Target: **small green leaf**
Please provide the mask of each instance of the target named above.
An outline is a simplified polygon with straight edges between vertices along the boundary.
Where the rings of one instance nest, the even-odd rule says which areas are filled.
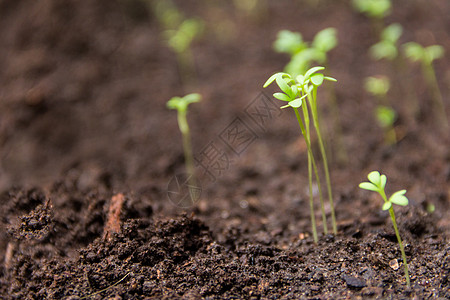
[[[178,97],[173,97],[167,102],[166,106],[170,109],[177,109],[179,105],[180,99],[182,98]]]
[[[293,100],[288,103],[289,105],[290,106],[294,108],[299,108],[302,104],[302,100],[301,98],[297,98]]]
[[[310,78],[311,75],[321,70],[325,69],[324,67],[320,66],[315,66],[317,67],[313,67],[308,70],[304,75],[304,76],[306,79]]]
[[[323,83],[324,79],[324,75],[320,73],[315,73],[317,74],[312,74],[310,78],[313,85],[314,84],[315,86],[319,86]]]
[[[390,25],[384,29],[381,35],[382,39],[387,41],[393,44],[395,44],[403,33],[403,29],[401,25],[397,23],[395,23]]]
[[[384,76],[370,76],[372,77],[367,77],[364,82],[364,86],[367,92],[368,92],[373,95],[378,96],[385,96],[388,92],[390,88],[390,82],[388,77]]]
[[[403,195],[406,193],[406,190],[402,190],[395,192],[389,199],[389,201],[393,203],[401,206],[405,206],[408,205],[409,202],[406,196]]]
[[[335,82],[337,82],[337,79],[333,78],[334,77],[325,76],[324,79],[328,81]]]
[[[378,187],[373,184],[369,182],[363,182],[359,184],[359,188],[367,190],[372,191],[378,192],[379,191]]]
[[[188,103],[188,104],[193,103],[199,102],[201,99],[201,95],[197,93],[192,93],[190,94],[189,94],[183,97],[184,101]]]
[[[396,111],[389,107],[380,105],[376,107],[376,112],[375,110],[377,120],[379,124],[382,128],[388,128],[392,127],[397,117]]]
[[[336,34],[337,32],[335,28],[327,28],[322,30],[316,34],[312,43],[312,46],[325,53],[336,47],[337,43],[337,39]]]
[[[396,197],[391,199],[390,201],[395,204],[402,206],[407,206],[409,202],[407,198],[408,197],[402,196],[398,196]]]
[[[431,45],[433,46],[426,47],[425,50],[428,58],[430,62],[434,61],[436,59],[442,58],[444,55],[444,49],[442,46],[438,45]]]
[[[287,101],[287,102],[292,100],[289,96],[283,93],[277,92],[278,93],[274,93],[273,96],[275,98],[282,101]]]
[[[263,88],[265,88],[275,81],[275,80],[279,73],[277,73],[273,74],[272,76],[270,76],[268,80],[264,83]]]
[[[291,88],[287,82],[286,81],[283,74],[282,73],[278,73],[278,76],[276,76],[276,80],[275,78],[277,84],[282,91],[290,97],[293,98],[294,96],[292,92]],[[291,76],[289,75],[288,75],[289,77]]]
[[[382,174],[380,177],[380,187],[384,190],[386,185],[387,179],[386,175]]]
[[[369,50],[371,55],[373,59],[377,60],[384,59],[392,60],[397,57],[398,53],[397,47],[392,43],[388,41],[383,40],[372,46]]]
[[[414,61],[421,61],[425,56],[425,51],[423,47],[419,44],[414,42],[410,42],[403,45],[404,50],[407,57]]]
[[[368,176],[369,181],[371,182],[378,187],[380,187],[381,177],[380,173],[377,171],[373,171],[369,173]]]
[[[169,100],[166,105],[170,109],[176,109],[179,111],[187,111],[187,108],[189,104],[199,102],[201,99],[201,95],[197,93],[192,93],[182,97],[174,97]]]
[[[301,34],[297,32],[292,32],[288,30],[280,30],[277,35],[277,39],[273,45],[275,51],[290,54],[291,56],[301,51],[306,48],[307,48],[307,44],[303,40]]]
[[[382,207],[382,210],[388,210],[392,207],[392,203],[388,201],[389,202],[385,202]]]

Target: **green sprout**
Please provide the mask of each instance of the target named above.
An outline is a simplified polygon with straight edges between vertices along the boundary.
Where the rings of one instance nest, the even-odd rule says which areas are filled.
[[[299,52],[300,52],[308,47],[308,43],[304,42],[301,34],[297,32],[292,32],[288,30],[282,30],[278,32],[277,39],[274,43],[273,47],[274,47],[275,51],[282,53],[287,53],[292,56]]]
[[[395,23],[388,26],[382,31],[381,36],[381,40],[370,48],[370,53],[372,57],[376,60],[386,59],[391,61],[395,59],[398,55],[398,50],[397,43],[401,35],[402,35],[403,29],[401,25],[397,23]]]
[[[399,245],[403,261],[404,266],[404,270],[407,286],[409,289],[410,285],[410,281],[408,267],[405,253],[404,248],[399,232],[397,225],[394,211],[393,204],[404,206],[408,205],[408,200],[406,196],[405,197],[406,190],[402,190],[398,191],[391,195],[388,200],[385,192],[385,188],[387,180],[386,175],[382,175],[377,171],[373,171],[368,174],[368,178],[369,182],[363,182],[359,184],[359,188],[371,191],[378,192],[384,201],[382,208],[384,210],[389,210],[390,215],[393,225],[394,229]]]
[[[397,115],[395,111],[390,105],[387,96],[387,94],[390,88],[390,83],[388,78],[384,76],[380,76],[376,77],[367,77],[364,85],[367,92],[379,99],[379,103],[378,104],[375,111],[375,116],[381,128],[384,130],[385,140],[388,145],[394,145],[397,141],[396,133],[394,127],[394,122],[396,121]]]
[[[318,32],[315,36],[310,46],[308,42],[303,41],[302,35],[298,32],[292,32],[288,30],[281,30],[278,34],[273,46],[276,52],[285,53],[289,54],[291,58],[290,62],[285,66],[285,72],[295,76],[305,73],[312,63],[312,62],[316,62],[320,64],[327,64],[327,53],[337,46],[337,32],[335,28],[327,28]]]
[[[290,54],[291,59],[285,67],[284,71],[294,77],[305,73],[311,66],[313,61],[326,66],[328,61],[327,53],[336,47],[338,43],[337,36],[337,29],[329,27],[322,30],[317,33],[310,45],[308,42],[303,41],[302,35],[298,32],[292,32],[288,30],[283,30],[279,32],[273,46],[277,52]],[[337,152],[339,161],[343,162],[347,162],[347,153],[342,138],[342,128],[340,119],[340,115],[333,86],[329,86],[329,102],[333,119],[333,127],[335,131],[337,143]]]
[[[404,57],[398,50],[398,41],[403,32],[402,25],[395,23],[388,26],[381,32],[380,41],[372,46],[369,51],[371,57],[375,60],[380,60],[384,59],[388,60],[394,64],[396,69],[396,72],[402,74],[403,79],[410,77],[410,75],[406,73]],[[413,91],[412,83],[408,80],[401,80],[399,85],[403,92],[407,95],[409,116],[413,119],[415,119],[421,109],[417,98]]]
[[[330,28],[326,28],[318,32],[315,36],[312,42],[312,47],[316,53],[316,58],[318,63],[322,63],[327,64],[327,53],[336,47],[338,43],[337,36],[337,30],[331,27]]]
[[[193,154],[192,150],[190,132],[187,120],[187,112],[189,104],[199,102],[201,99],[201,95],[197,93],[193,93],[187,95],[183,97],[174,97],[170,99],[167,103],[167,107],[170,109],[177,109],[178,115],[177,113],[179,129],[182,134],[183,146],[185,161],[186,170],[191,182],[190,181],[190,186],[195,186],[195,176]]]
[[[168,0],[153,1],[152,8],[157,19],[164,29],[164,37],[166,38],[168,47],[176,54],[177,58],[180,75],[183,81],[188,81],[194,72],[194,60],[191,50],[191,46],[194,40],[198,38],[203,33],[204,24],[202,20],[197,18],[192,18],[186,19],[182,12],[179,11],[172,1]]]
[[[331,207],[333,232],[337,234],[337,229],[329,174],[326,156],[319,125],[317,111],[317,88],[322,84],[324,80],[332,81],[336,81],[334,78],[328,77],[316,72],[323,70],[325,67],[313,67],[307,71],[304,75],[297,76],[295,80],[290,74],[280,72],[273,75],[267,80],[263,86],[265,88],[275,81],[282,92],[277,92],[272,95],[277,99],[288,103],[280,108],[286,108],[291,107],[294,111],[308,150],[308,171],[311,218],[314,242],[318,241],[314,210],[312,186],[312,171],[314,171],[318,187],[324,232],[326,235],[328,231],[319,175],[315,158],[312,151],[310,135],[310,120],[308,108],[308,102],[313,119],[314,126],[318,137],[322,158],[323,159],[329,198]],[[300,106],[302,110],[304,122],[299,113]]]
[[[447,129],[449,126],[449,122],[445,111],[445,107],[442,95],[440,91],[435,72],[433,65],[433,61],[440,58],[444,57],[444,48],[439,45],[435,45],[424,47],[417,43],[413,42],[410,42],[403,45],[406,56],[411,60],[415,62],[421,62],[422,72],[426,82],[433,95],[434,103],[436,110],[440,112],[439,117],[443,126]]]
[[[191,52],[191,45],[194,40],[202,34],[204,23],[199,19],[195,18],[191,18],[183,21],[177,29],[173,30],[169,30],[165,31],[165,35],[168,40],[168,46],[176,53],[180,69],[181,76],[186,78],[188,75],[193,73],[194,67],[193,56]]]

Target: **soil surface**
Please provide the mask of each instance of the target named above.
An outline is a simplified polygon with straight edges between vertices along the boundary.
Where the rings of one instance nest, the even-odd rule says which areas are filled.
[[[352,9],[350,1],[262,1],[256,11],[238,10],[231,1],[174,1],[186,17],[201,17],[205,23],[204,35],[192,47],[196,73],[180,76],[176,57],[167,46],[151,0],[33,1],[0,0],[0,298],[5,299],[225,299],[387,299],[450,299],[450,134],[440,121],[418,64],[371,61],[367,49],[379,40],[372,21]],[[313,243],[310,223],[306,148],[293,113],[278,109],[283,103],[270,97],[274,89],[262,90],[262,85],[272,73],[282,70],[289,58],[271,49],[278,31],[284,29],[301,32],[305,40],[311,41],[316,32],[327,27],[336,27],[340,44],[330,52],[326,74],[336,78],[335,91],[347,161],[339,157],[337,127],[329,104],[331,92],[325,87],[318,94],[331,162],[330,166],[338,229],[337,235],[323,234],[319,204],[315,208],[320,235],[318,244]],[[448,55],[434,63],[448,116],[450,111],[450,2],[445,0],[397,0],[384,24],[401,23],[404,29],[400,42],[416,41],[424,45],[441,44]],[[188,190],[184,184],[184,156],[175,112],[164,106],[170,97],[198,91],[203,97],[202,103],[190,105],[189,119],[199,184],[192,201],[183,198]],[[388,213],[381,210],[382,201],[377,194],[357,188],[371,170],[379,170],[388,176],[387,194],[404,188],[411,203],[406,207],[395,207],[400,233],[404,241],[411,279],[411,289],[406,286],[400,251]],[[387,74],[393,83],[388,97],[398,114],[395,126],[398,142],[388,146],[374,116],[376,101],[363,90],[364,77]],[[415,97],[421,110],[416,117],[410,116]],[[325,205],[330,227],[330,205]]]

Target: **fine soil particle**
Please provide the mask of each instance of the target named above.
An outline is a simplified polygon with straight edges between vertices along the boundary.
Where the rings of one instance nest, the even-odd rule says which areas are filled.
[[[0,269],[0,298],[5,299],[280,299],[450,299],[450,136],[435,116],[431,97],[417,65],[392,66],[389,62],[373,62],[367,54],[368,48],[378,41],[376,29],[366,17],[353,11],[349,1],[262,1],[254,13],[239,10],[230,2],[173,1],[186,16],[198,16],[206,21],[204,37],[193,45],[196,74],[187,79],[179,73],[176,56],[168,49],[150,1],[0,0]],[[283,104],[260,87],[271,74],[281,70],[289,58],[272,50],[278,30],[300,31],[305,41],[311,41],[317,31],[332,26],[338,30],[339,46],[331,51],[326,74],[339,79],[334,88],[348,161],[339,158],[333,113],[328,106],[331,95],[325,88],[319,92],[324,132],[328,146],[338,230],[336,235],[324,234],[318,204],[315,208],[319,231],[319,243],[312,242],[308,199],[307,150],[291,112],[277,109]],[[385,23],[401,23],[405,31],[399,42],[416,41],[424,45],[441,44],[448,55],[434,64],[448,113],[449,109],[450,54],[450,1],[444,0],[423,1],[397,0]],[[181,208],[170,183],[182,177],[185,162],[175,113],[165,108],[167,99],[196,91],[203,95],[203,101],[190,107],[189,118],[199,184],[194,202]],[[381,210],[382,200],[375,194],[357,188],[372,169],[388,175],[387,194],[406,188],[410,204],[406,207],[394,207],[405,248],[412,285],[407,289],[399,247],[388,212]],[[363,91],[364,77],[384,74],[392,80],[389,98],[398,115],[394,125],[399,142],[387,146],[373,114],[377,102]],[[417,96],[420,110],[416,118],[411,118],[411,95]],[[247,130],[245,139],[230,140],[237,125]],[[327,218],[332,218],[329,203],[325,203]],[[211,157],[221,158],[210,165],[204,164]],[[317,138],[312,136],[313,148],[317,151]]]

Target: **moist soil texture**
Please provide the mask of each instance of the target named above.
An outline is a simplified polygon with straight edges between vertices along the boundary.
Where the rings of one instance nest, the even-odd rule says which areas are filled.
[[[200,17],[204,23],[202,36],[191,45],[193,68],[180,68],[178,57],[168,48],[161,11],[152,0],[42,0],[0,0],[0,299],[406,299],[450,299],[450,135],[441,116],[450,112],[450,2],[446,0],[397,0],[381,23],[355,11],[349,1],[259,1],[256,8],[245,10],[250,1],[173,1],[185,18]],[[331,178],[338,234],[331,234],[331,205],[325,200],[328,234],[324,233],[316,184],[314,198],[319,241],[313,241],[309,209],[307,149],[291,109],[278,109],[284,103],[271,97],[276,88],[261,88],[267,77],[283,69],[289,58],[271,48],[279,30],[301,31],[304,41],[311,41],[319,30],[332,26],[338,31],[338,46],[330,51],[325,74],[337,78],[337,83],[320,88],[318,95],[321,120],[330,159]],[[379,40],[379,24],[400,23],[404,28],[398,44],[414,41],[424,45],[442,44],[446,54],[433,64],[445,107],[437,108],[419,66],[405,59],[373,61],[367,50]],[[381,209],[383,202],[378,194],[357,188],[371,170],[378,170],[388,176],[387,194],[407,188],[408,207],[394,207],[409,266],[411,288],[406,285],[403,262],[389,213]],[[166,108],[167,99],[193,92],[202,94],[202,102],[191,105],[188,113],[197,177],[195,188],[187,188],[182,143],[175,112]],[[398,115],[393,128],[398,141],[389,144],[374,115],[378,100],[364,91],[364,78],[378,75],[388,76],[392,83],[387,97]],[[313,151],[318,150],[316,136],[312,135]],[[331,108],[334,97],[338,111]]]

